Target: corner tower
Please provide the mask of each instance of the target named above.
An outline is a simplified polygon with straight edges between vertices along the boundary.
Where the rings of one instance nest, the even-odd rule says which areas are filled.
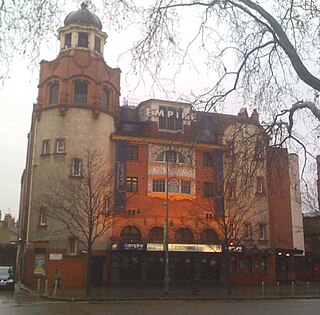
[[[102,24],[99,18],[88,10],[83,3],[80,9],[71,13],[65,18],[64,26],[58,29],[60,44],[60,51],[56,59],[49,61],[41,61],[38,96],[32,115],[31,128],[28,138],[28,143],[26,167],[22,177],[20,207],[20,245],[17,259],[18,277],[29,285],[34,286],[38,278],[52,278],[55,268],[61,268],[68,280],[68,286],[81,286],[85,281],[85,271],[81,272],[85,264],[84,255],[70,237],[67,230],[62,228],[57,234],[57,224],[46,217],[45,201],[50,197],[49,183],[61,178],[73,182],[82,177],[85,149],[97,152],[103,160],[107,161],[106,172],[114,168],[114,151],[110,138],[115,129],[115,125],[119,112],[120,80],[120,68],[113,69],[106,64],[103,55],[107,34],[102,31]],[[103,236],[95,246],[94,250],[106,252],[108,236]],[[72,270],[77,269],[81,277],[72,277]],[[72,252],[69,251],[72,244]]]

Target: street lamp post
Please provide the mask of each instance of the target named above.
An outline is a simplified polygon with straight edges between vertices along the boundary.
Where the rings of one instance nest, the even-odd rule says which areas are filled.
[[[168,247],[169,239],[169,231],[168,233],[169,227],[169,195],[169,188],[168,184],[169,180],[169,154],[173,144],[176,139],[176,138],[181,132],[181,130],[177,130],[175,137],[172,140],[167,151],[166,152],[166,174],[165,189],[166,193],[165,200],[165,209],[164,236],[164,240],[165,262],[165,273],[164,278],[165,290],[165,294],[168,294],[169,290],[170,275],[169,272],[169,251]]]

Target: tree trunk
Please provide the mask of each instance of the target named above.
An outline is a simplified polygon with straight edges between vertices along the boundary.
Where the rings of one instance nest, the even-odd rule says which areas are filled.
[[[92,247],[90,243],[88,246],[87,254],[86,271],[86,276],[87,274],[86,281],[86,295],[89,296],[91,295],[91,288],[92,284],[91,279],[91,273],[92,255]]]

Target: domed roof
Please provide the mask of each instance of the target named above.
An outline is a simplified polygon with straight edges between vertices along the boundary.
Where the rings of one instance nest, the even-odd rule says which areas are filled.
[[[81,9],[78,10],[70,13],[67,15],[64,21],[64,25],[67,26],[73,24],[79,24],[97,27],[101,30],[102,28],[102,24],[100,20],[96,15],[92,13],[87,9],[87,5],[84,3],[81,4]]]

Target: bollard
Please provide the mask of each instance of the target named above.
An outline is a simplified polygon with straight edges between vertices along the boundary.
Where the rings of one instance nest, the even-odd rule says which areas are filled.
[[[276,283],[276,287],[277,295],[280,295],[280,283],[278,280]]]
[[[294,295],[295,295],[295,283],[293,280],[291,283],[291,294]]]
[[[38,279],[37,286],[37,290],[38,296],[40,294],[41,280],[42,279]]]
[[[48,293],[48,279],[46,279],[45,282],[45,295],[49,294]]]
[[[53,296],[56,296],[57,285],[58,281],[56,280],[55,279],[54,285],[54,289]]]
[[[261,284],[262,296],[266,295],[265,294],[265,284],[263,281]]]

